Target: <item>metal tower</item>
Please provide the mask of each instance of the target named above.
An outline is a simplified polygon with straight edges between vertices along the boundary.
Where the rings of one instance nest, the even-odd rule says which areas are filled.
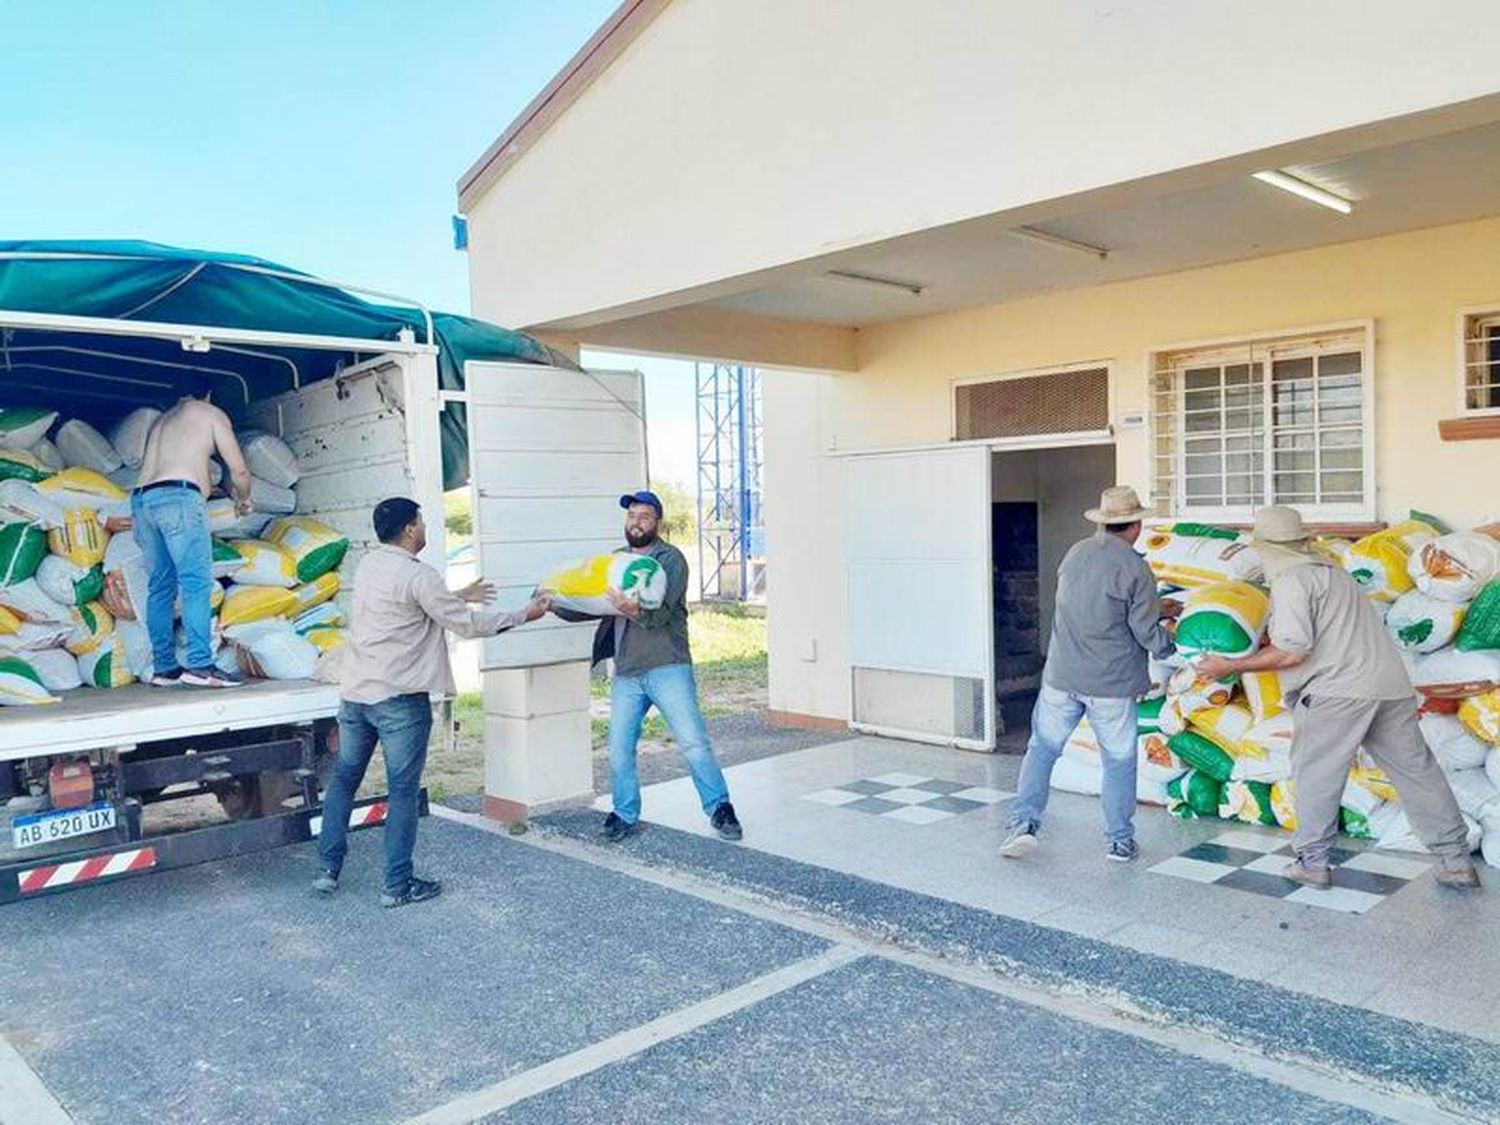
[[[695,364],[698,407],[697,411],[699,566],[704,600],[746,601],[764,597],[766,572],[763,523],[761,519],[763,438],[760,371],[738,365]]]

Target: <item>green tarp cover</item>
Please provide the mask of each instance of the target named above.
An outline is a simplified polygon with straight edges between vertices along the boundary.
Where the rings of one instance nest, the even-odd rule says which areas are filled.
[[[0,241],[0,310],[393,341],[404,328],[426,343],[427,326],[420,310],[379,304],[313,281],[306,273],[246,255],[183,249],[141,241]],[[252,399],[280,393],[293,387],[287,363],[216,348],[206,355],[186,355],[177,341],[6,328],[0,341],[0,405],[45,405],[69,415],[106,423],[148,399],[161,406],[200,381],[202,375],[168,365],[191,362],[233,370],[250,384]],[[574,368],[573,362],[526,335],[468,317],[433,312],[441,390],[463,389],[463,365],[468,360],[519,361]],[[375,353],[319,349],[263,349],[295,363],[303,386]],[[443,413],[444,486],[454,488],[468,479],[468,454],[462,407],[455,405]],[[105,378],[122,367],[121,355],[141,362],[124,364],[134,376],[147,371],[149,387],[133,387]],[[234,396],[217,395],[215,400],[235,412]],[[257,268],[295,276],[270,276]]]

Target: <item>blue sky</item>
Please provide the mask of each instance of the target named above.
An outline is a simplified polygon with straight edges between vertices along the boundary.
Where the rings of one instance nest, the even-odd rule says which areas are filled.
[[[140,0],[6,0],[0,51],[0,93],[8,158],[0,167],[0,238],[126,237],[255,254],[319,274],[411,296],[448,311],[469,310],[466,258],[453,249],[450,222],[458,177],[607,17],[617,0],[429,0],[421,5],[380,0],[258,0],[254,5]],[[653,468],[691,485],[693,461],[690,365],[642,361],[647,370]]]

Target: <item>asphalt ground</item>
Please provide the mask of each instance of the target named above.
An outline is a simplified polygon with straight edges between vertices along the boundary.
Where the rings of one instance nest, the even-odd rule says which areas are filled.
[[[1081,992],[1060,968],[1095,963],[1098,944],[1070,935],[1021,933],[1007,920],[943,914],[919,895],[835,881],[786,861],[656,827],[611,852],[588,843],[598,814],[575,812],[542,823],[545,831],[518,839],[437,816],[422,822],[417,867],[445,879],[442,898],[393,912],[379,909],[380,831],[355,833],[340,894],[322,901],[306,890],[315,862],[310,844],[11,905],[0,912],[0,1037],[0,1121],[18,1120],[23,1092],[54,1099],[55,1120],[107,1123],[461,1120],[1026,1121],[1263,1121],[1458,1120],[1438,1104],[1478,1120],[1500,1107],[1500,1065],[1481,1045],[1448,1039],[1440,1059],[1415,1027],[1352,1028],[1359,1052],[1314,1061],[1316,1033],[1279,1062],[1196,1013],[1158,1013],[1138,1024]],[[1127,992],[1139,972],[1143,996],[1186,965],[1109,961],[1110,988]],[[1022,936],[1050,959],[1051,977],[1028,966]]]

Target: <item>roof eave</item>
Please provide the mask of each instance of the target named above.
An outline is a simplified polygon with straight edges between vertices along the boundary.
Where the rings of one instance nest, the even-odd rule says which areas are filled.
[[[474,200],[504,175],[546,131],[634,41],[671,0],[624,0],[581,48],[457,182],[459,209],[465,213]]]

